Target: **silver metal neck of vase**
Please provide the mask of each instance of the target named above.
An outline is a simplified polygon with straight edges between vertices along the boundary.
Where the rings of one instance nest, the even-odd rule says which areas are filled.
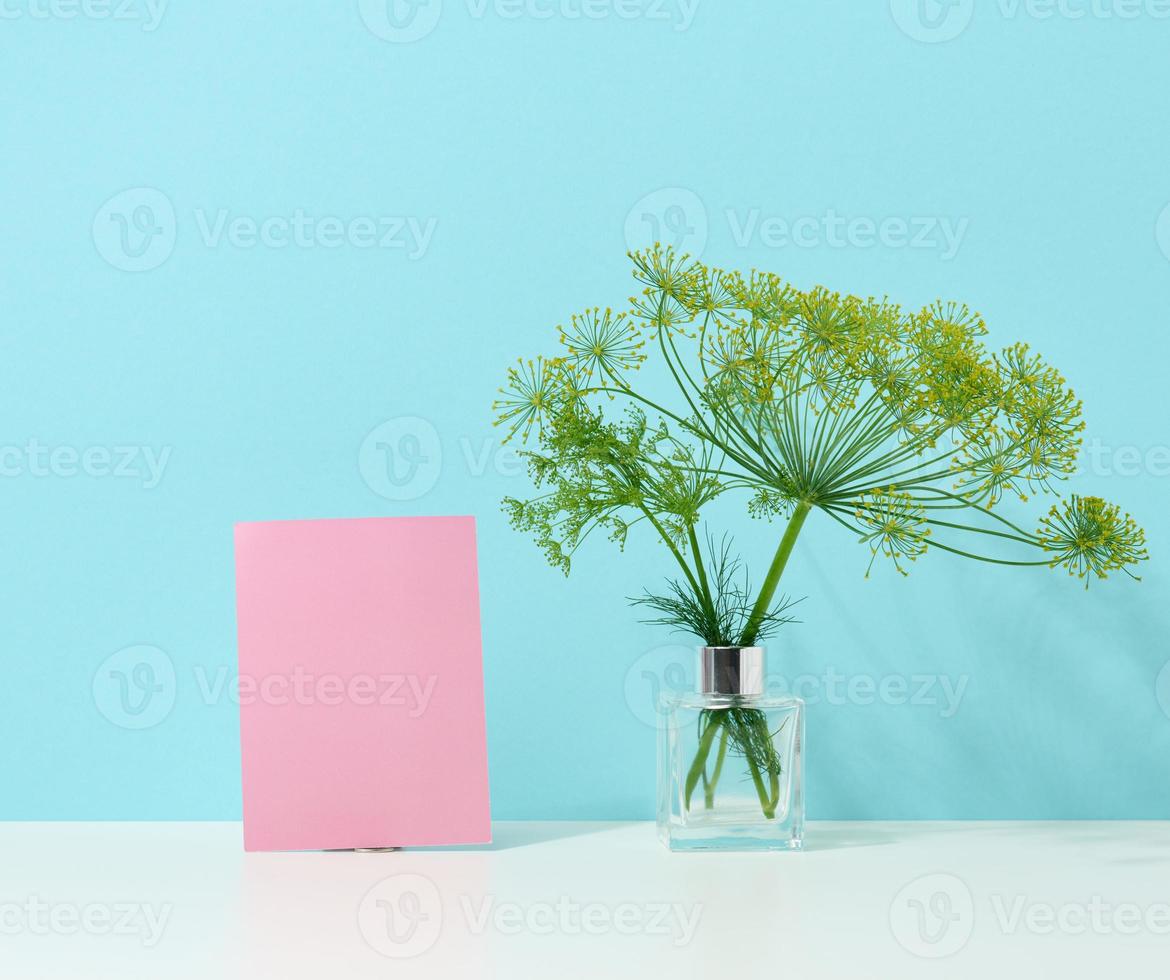
[[[763,647],[700,647],[699,692],[705,694],[744,696],[758,696],[764,694],[764,676],[765,652]]]

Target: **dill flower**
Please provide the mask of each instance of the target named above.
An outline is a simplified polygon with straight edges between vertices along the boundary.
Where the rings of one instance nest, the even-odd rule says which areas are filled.
[[[924,507],[915,503],[909,493],[879,489],[864,495],[858,503],[855,512],[858,522],[869,531],[859,539],[870,546],[871,558],[865,574],[867,579],[874,561],[879,554],[892,560],[896,569],[903,575],[909,574],[900,562],[904,560],[914,561],[927,551],[927,539],[931,533],[925,522]]]
[[[833,412],[852,407],[863,377],[858,368],[864,360],[869,341],[866,322],[861,315],[858,299],[816,287],[796,301],[791,315],[798,329],[799,354],[810,390],[820,395],[825,407]]]
[[[934,347],[920,357],[920,403],[941,425],[944,431],[955,430],[966,440],[982,441],[993,436],[992,424],[1003,393],[1000,378],[989,359],[983,357],[978,349],[962,344],[947,343]]]
[[[857,303],[857,314],[864,324],[868,342],[871,352],[895,350],[905,345],[906,341],[909,318],[902,308],[887,297],[880,299],[870,297]]]
[[[1010,436],[1023,449],[1029,482],[1048,490],[1052,479],[1070,474],[1074,471],[1085,424],[1080,416],[1081,404],[1056,370],[1043,364],[1039,358],[1028,358],[1026,362],[1006,364],[1011,385],[1004,398],[1004,411]],[[1023,344],[1016,348],[1026,350]]]
[[[832,292],[822,287],[815,287],[812,291],[800,297],[793,315],[801,330],[803,350],[810,363],[840,368],[851,362],[852,358],[861,350],[865,340],[865,324],[859,313],[856,299]]]
[[[776,326],[788,327],[790,319],[798,313],[803,296],[800,292],[774,274],[753,269],[746,278],[740,272],[733,273],[726,277],[726,285],[738,308],[744,312],[751,321],[763,321]]]
[[[864,369],[869,384],[889,415],[892,427],[902,434],[910,435],[916,425],[920,425],[927,413],[919,395],[918,380],[914,356],[895,344],[891,344],[880,338],[876,338],[868,354]]]
[[[966,447],[964,459],[956,458],[953,463],[960,476],[953,489],[969,496],[972,500],[985,501],[988,507],[992,507],[1000,501],[1005,493],[1016,493],[1024,503],[1028,498],[1023,492],[1023,485],[1026,480],[1025,471],[1028,467],[1028,458],[1021,454],[1018,444],[993,427],[989,439]]]
[[[639,368],[645,357],[640,351],[644,345],[635,326],[624,312],[614,315],[611,309],[602,310],[597,307],[572,316],[568,327],[558,327],[562,344],[568,349],[569,356],[582,373],[587,384],[596,372],[606,379],[617,381],[626,370]]]
[[[696,313],[713,318],[717,325],[736,322],[736,311],[742,308],[734,286],[737,274],[729,274],[720,269],[697,266],[694,276],[694,284],[688,304]]]
[[[545,422],[563,392],[566,378],[563,361],[538,357],[534,360],[518,359],[517,365],[507,369],[506,385],[497,390],[502,397],[492,404],[498,416],[492,425],[508,425],[508,431],[503,441],[508,442],[520,431],[522,441],[526,441],[534,425],[543,433]]]
[[[659,243],[651,248],[628,253],[633,265],[633,276],[651,291],[665,295],[684,305],[690,306],[696,295],[699,284],[699,277],[696,265],[691,263],[689,254],[679,254],[672,248],[663,249]]]
[[[793,353],[792,340],[772,324],[754,321],[750,323],[735,323],[713,331],[700,351],[703,372],[712,383],[711,395],[748,407],[770,402],[783,384],[783,374]]]
[[[1070,575],[1085,579],[1087,590],[1090,579],[1089,573],[1101,579],[1106,578],[1109,571],[1120,569],[1132,578],[1139,579],[1126,567],[1148,559],[1144,532],[1128,514],[1121,515],[1119,507],[1095,496],[1085,497],[1074,495],[1060,507],[1054,504],[1036,532],[1041,546],[1052,555],[1050,566],[1067,568]]]
[[[1017,387],[1024,390],[1034,390],[1046,382],[1054,380],[1059,383],[1064,381],[1055,371],[1045,365],[1039,355],[1031,354],[1029,344],[1017,343],[1006,348],[995,357],[1006,380],[1013,389]]]
[[[689,254],[677,254],[673,248],[663,249],[659,243],[652,248],[628,253],[634,266],[633,277],[646,286],[641,295],[630,297],[633,313],[645,320],[651,331],[682,332],[684,327],[693,320],[695,310],[702,297],[702,284],[696,263],[691,263]]]
[[[910,319],[906,328],[905,345],[914,351],[927,375],[941,366],[961,363],[978,364],[986,370],[994,370],[995,362],[987,356],[980,339],[987,331],[982,317],[963,304],[952,302],[944,303],[940,300],[924,308]],[[990,379],[985,377],[985,383],[990,383]]]

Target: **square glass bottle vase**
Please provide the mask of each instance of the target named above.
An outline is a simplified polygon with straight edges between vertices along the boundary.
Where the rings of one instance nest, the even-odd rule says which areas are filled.
[[[803,846],[804,812],[802,748],[804,737],[804,702],[796,697],[706,692],[664,694],[659,704],[658,823],[659,839],[672,850],[798,850]],[[744,689],[737,681],[731,684],[707,683],[706,688]],[[739,648],[703,648],[707,651]]]

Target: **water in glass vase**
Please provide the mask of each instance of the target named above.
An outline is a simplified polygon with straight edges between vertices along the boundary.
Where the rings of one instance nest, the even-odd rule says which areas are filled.
[[[658,791],[658,834],[671,850],[794,850],[802,847],[804,815],[802,759],[804,704],[799,698],[764,695],[764,650],[759,647],[705,647],[700,649],[699,692],[691,694],[665,694],[660,705]]]

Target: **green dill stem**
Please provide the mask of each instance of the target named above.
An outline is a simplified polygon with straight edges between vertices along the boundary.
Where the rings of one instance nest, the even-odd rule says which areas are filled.
[[[661,524],[645,506],[640,506],[640,508],[656,530],[679,564],[692,588],[697,595],[701,595],[700,586],[691,570]]]
[[[775,815],[775,811],[779,801],[780,789],[779,776],[780,774],[776,766],[769,767],[770,799],[769,804],[764,807],[764,813],[767,818],[771,818]],[[766,718],[762,713],[754,719],[754,723],[762,738],[770,743],[772,736],[768,729]]]
[[[796,506],[770,566],[767,575],[740,640],[739,646],[750,646],[754,643],[759,629],[770,607],[787,561],[806,518],[811,508],[811,504],[801,500]]]
[[[720,736],[720,742],[716,761],[711,778],[705,789],[705,809],[711,809],[714,804],[715,789],[719,779],[727,752],[728,740],[728,728],[723,724]]]
[[[750,774],[756,789],[764,816],[768,819],[772,819],[775,814],[774,806],[770,805],[769,797],[762,780],[759,769],[755,761],[749,752],[746,757]]]
[[[724,725],[721,711],[707,711],[708,723],[701,736],[696,754],[688,772],[685,784],[685,801],[688,810],[694,790],[705,770],[706,763],[716,734]]]
[[[714,605],[705,568],[696,534],[692,524],[688,528],[689,540],[695,562],[701,588],[700,596],[713,624],[716,619]],[[723,638],[717,637],[711,637],[708,642],[717,642]]]

